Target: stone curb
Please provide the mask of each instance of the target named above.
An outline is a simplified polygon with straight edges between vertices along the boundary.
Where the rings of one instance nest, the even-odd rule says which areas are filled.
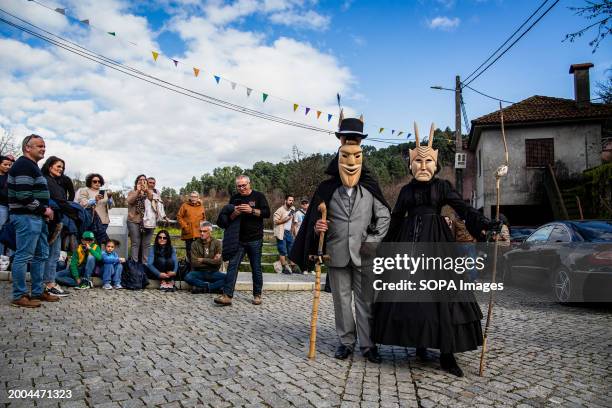
[[[270,291],[310,291],[314,290],[314,282],[288,281],[265,281],[265,273],[264,276],[263,290]],[[253,286],[251,280],[238,280],[236,283],[235,290],[242,291],[252,291]],[[0,281],[11,281],[11,271],[0,271]],[[159,281],[155,280],[150,280],[150,282],[146,289],[159,289]],[[185,282],[181,282],[177,284],[177,289],[182,290],[190,290],[191,286]],[[97,277],[93,277],[92,280],[95,287],[101,287],[102,283],[101,279]],[[325,275],[322,275],[321,282],[321,289],[323,289],[325,280]],[[26,273],[26,280],[30,281],[30,274]]]

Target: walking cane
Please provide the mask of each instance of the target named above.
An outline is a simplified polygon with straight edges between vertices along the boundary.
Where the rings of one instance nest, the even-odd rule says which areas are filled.
[[[500,184],[501,178],[507,175],[509,158],[505,134],[505,132],[502,105],[500,100],[500,117],[502,138],[504,143],[505,157],[505,163],[498,167],[495,174],[496,182],[496,221],[499,222],[500,204]],[[493,298],[494,291],[490,291],[487,316],[480,359],[479,376],[483,376],[485,365],[485,356],[487,349],[487,337],[492,318]],[[497,268],[498,244],[499,237],[496,237],[494,244],[493,261],[493,266],[491,284],[495,283]]]
[[[317,255],[310,255],[309,257],[311,261],[316,261],[315,276],[315,283],[313,299],[313,304],[311,318],[311,322],[310,341],[308,357],[310,359],[315,359],[316,347],[317,324],[320,295],[321,267],[324,261],[329,259],[329,256],[323,254],[323,246],[325,233],[321,232],[319,236],[319,242],[318,244]],[[321,213],[321,219],[325,222],[327,213],[325,202],[322,202],[318,207],[318,209]]]

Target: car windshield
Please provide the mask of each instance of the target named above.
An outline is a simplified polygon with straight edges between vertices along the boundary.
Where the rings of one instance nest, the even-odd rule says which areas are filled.
[[[586,222],[579,222],[574,223],[574,227],[578,232],[586,241],[595,242],[612,242],[612,221],[588,221]]]

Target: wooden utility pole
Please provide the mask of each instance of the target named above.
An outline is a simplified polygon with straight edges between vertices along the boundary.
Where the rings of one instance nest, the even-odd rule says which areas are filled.
[[[461,85],[460,76],[458,75],[456,76],[455,99],[455,133],[456,153],[462,152],[462,146],[461,123]],[[460,196],[463,197],[463,188],[462,169],[457,168],[455,169],[456,175],[455,173],[456,178],[455,187]]]

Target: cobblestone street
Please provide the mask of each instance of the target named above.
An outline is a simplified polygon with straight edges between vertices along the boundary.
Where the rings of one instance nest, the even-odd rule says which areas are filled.
[[[609,309],[593,307],[571,307],[530,300],[518,290],[510,289],[497,297],[485,378],[477,377],[480,351],[458,354],[458,360],[466,374],[465,378],[456,378],[438,370],[437,356],[427,364],[416,361],[413,349],[382,347],[383,365],[371,364],[358,354],[343,362],[332,358],[336,343],[330,294],[322,293],[319,322],[317,360],[306,359],[312,294],[308,292],[266,292],[263,306],[251,306],[249,292],[238,292],[233,307],[219,308],[212,305],[212,295],[192,295],[186,292],[164,293],[154,290],[138,292],[92,290],[78,292],[56,304],[45,303],[38,311],[9,307],[10,283],[0,282],[1,366],[2,389],[0,403],[10,406],[34,406],[33,399],[8,399],[8,390],[71,390],[73,398],[61,400],[62,407],[210,406],[214,407],[255,406],[429,407],[438,406],[548,406],[557,407],[580,406],[597,407],[612,406],[612,314]],[[36,406],[58,406],[60,400],[37,399]],[[483,296],[481,306],[486,311]]]

